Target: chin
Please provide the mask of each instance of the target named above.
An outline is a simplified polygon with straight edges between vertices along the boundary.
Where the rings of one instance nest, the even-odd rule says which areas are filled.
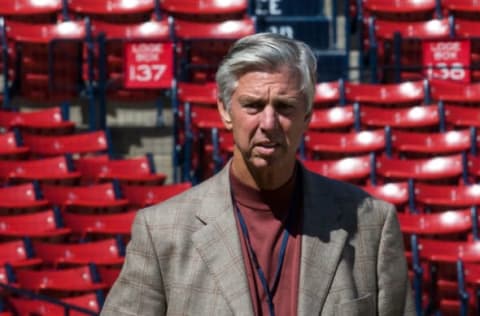
[[[259,169],[264,169],[276,167],[280,167],[282,164],[280,160],[278,158],[274,157],[255,157],[250,160],[250,164],[252,168]]]

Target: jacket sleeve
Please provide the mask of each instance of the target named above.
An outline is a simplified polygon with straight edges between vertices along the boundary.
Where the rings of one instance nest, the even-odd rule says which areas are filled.
[[[412,290],[408,275],[408,270],[404,252],[403,239],[395,209],[392,205],[381,202],[382,206],[387,206],[387,212],[383,228],[382,229],[377,263],[378,285],[378,316],[410,315],[416,315],[413,301]]]
[[[166,302],[163,281],[159,264],[150,232],[146,223],[145,215],[145,211],[139,211],[133,223],[131,239],[127,247],[125,260],[120,274],[110,291],[101,312],[101,316],[146,315],[165,315],[166,309]]]

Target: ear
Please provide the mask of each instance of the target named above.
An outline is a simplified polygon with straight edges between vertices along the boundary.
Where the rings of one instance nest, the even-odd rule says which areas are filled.
[[[232,121],[231,116],[229,111],[224,104],[220,99],[217,99],[217,107],[222,120],[227,130],[231,130],[232,128]]]

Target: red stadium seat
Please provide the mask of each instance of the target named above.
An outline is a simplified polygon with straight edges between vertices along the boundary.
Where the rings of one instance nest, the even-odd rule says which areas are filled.
[[[478,20],[478,14],[480,13],[480,9],[476,0],[441,0],[443,10],[445,16],[452,15],[456,18],[460,18],[472,20]]]
[[[20,288],[31,290],[37,292],[61,294],[62,293],[90,292],[107,288],[106,284],[94,281],[90,267],[86,265],[81,265],[83,266],[61,269],[36,270],[18,269],[15,270],[16,285],[17,283]]]
[[[351,157],[334,160],[308,160],[302,161],[306,168],[321,175],[328,177],[361,185],[366,184],[371,173],[371,156],[368,155]]]
[[[179,45],[177,52],[177,58],[178,62],[181,67],[180,72],[176,74],[184,81],[191,81],[200,82],[213,81],[216,70],[221,60],[226,53],[233,42],[242,37],[255,33],[254,21],[250,18],[246,18],[241,20],[230,20],[222,22],[208,23],[194,22],[176,19],[174,23],[174,33],[175,39]]]
[[[352,130],[355,122],[355,117],[352,105],[347,105],[343,106],[335,106],[330,108],[320,109],[313,109],[312,112],[311,120],[309,125],[309,129],[314,130],[337,131],[347,131]]]
[[[65,316],[65,307],[39,299],[22,298],[16,297],[9,297],[8,301],[12,306],[15,312],[19,315],[54,316]],[[87,293],[82,295],[63,298],[62,301],[85,309],[91,310],[91,311],[99,314],[100,308],[96,293]],[[86,314],[69,308],[69,315],[74,316],[83,316]]]
[[[29,148],[31,153],[39,157],[55,156],[67,154],[75,154],[80,155],[105,153],[109,151],[109,146],[107,136],[105,131],[100,131],[86,132],[67,135],[38,135],[26,133],[22,134],[23,143]]]
[[[32,160],[10,160],[0,161],[0,178],[5,182],[9,181],[18,182],[30,182],[36,180],[44,182],[71,183],[79,179],[81,173],[74,171],[70,171],[66,157],[62,156]]]
[[[62,113],[62,109],[59,107],[52,107],[39,110],[19,112],[13,111],[0,110],[0,126],[7,129],[11,129],[17,126],[22,131],[38,134],[65,134],[72,133],[75,127],[75,122],[63,118]]]
[[[102,210],[116,211],[126,209],[129,202],[125,199],[122,199],[116,196],[114,185],[111,182],[107,183],[95,184],[84,186],[67,186],[43,184],[41,186],[41,192],[44,197],[53,204],[60,206],[64,209],[79,212],[83,211],[88,212]]]
[[[480,206],[480,185],[475,184],[469,185],[433,185],[417,182],[414,186],[414,198],[417,206],[424,210],[427,207],[433,208],[456,209],[464,208],[474,206]]]
[[[357,17],[357,26],[359,31],[360,49],[360,60],[363,61],[363,55],[367,53],[370,47],[372,39],[369,39],[368,21],[374,17],[383,20],[395,22],[408,21],[426,21],[435,18],[438,12],[437,1],[435,0],[405,0],[393,1],[371,0],[363,0],[361,1],[353,1],[356,3]]]
[[[381,181],[379,182],[403,181],[410,179],[427,182],[443,183],[458,184],[463,173],[463,162],[462,155],[458,155],[440,156],[431,158],[411,159],[389,158],[385,156],[379,156],[376,161],[376,166],[375,170]]]
[[[6,216],[7,215],[0,216],[0,236],[4,238],[23,238],[21,237],[38,238],[61,239],[70,234],[71,229],[65,227],[61,227],[58,217],[60,215],[51,210],[47,210],[45,211],[37,212],[29,214],[14,215]]]
[[[478,311],[480,307],[480,303],[476,298],[476,292],[480,283],[480,265],[478,262],[474,263],[464,263],[460,259],[457,263],[457,275],[458,279],[460,296],[462,297],[462,309],[473,316],[477,310]],[[457,308],[457,312],[461,310],[460,308]],[[464,295],[468,293],[468,296]]]
[[[430,299],[431,309],[435,310],[444,307],[439,303],[440,299],[454,299],[458,298],[458,289],[456,263],[459,259],[465,262],[480,262],[479,241],[452,241],[428,239],[424,238],[419,239],[415,236],[412,237],[412,246],[414,258],[415,272],[415,291],[417,296],[416,301],[422,302],[421,296],[424,279],[425,277],[421,268],[422,261],[430,266],[430,278],[432,286],[430,293]]]
[[[137,211],[129,211],[129,212],[109,214],[79,214],[67,212],[63,212],[63,217],[65,226],[71,229],[73,233],[77,235],[82,239],[98,236],[99,238],[104,237],[112,237],[118,235],[130,236],[133,221]]]
[[[383,153],[386,143],[385,131],[381,128],[380,130],[345,133],[320,132],[314,131],[308,131],[305,136],[304,139],[305,148],[309,159],[334,158],[349,156],[366,154],[372,152]]]
[[[363,0],[362,5],[363,13],[364,17],[374,16],[381,19],[396,21],[423,21],[428,20],[434,17],[437,9],[437,4],[435,0],[405,0],[390,2],[379,0]]]
[[[360,106],[356,113],[359,115],[361,124],[364,128],[375,128],[389,126],[393,129],[406,129],[418,131],[438,131],[440,127],[440,114],[437,105],[421,105],[407,108],[381,108],[370,106]]]
[[[177,97],[179,102],[184,103],[208,105],[215,107],[217,100],[217,88],[215,82],[197,83],[183,82],[179,82],[177,90]]]
[[[314,108],[327,108],[339,105],[342,101],[343,85],[343,81],[335,81],[331,82],[325,82],[317,83],[316,86],[314,100]]]
[[[429,157],[437,155],[456,154],[469,151],[473,145],[476,146],[475,139],[476,135],[472,135],[472,131],[468,130],[450,130],[446,132],[440,133],[410,132],[398,130],[391,131],[391,149],[394,155],[399,156],[399,155],[413,157]]]
[[[223,167],[228,160],[233,154],[235,143],[234,145],[233,133],[228,130],[221,129],[216,131],[212,130],[213,154],[214,171],[215,173],[219,171],[221,167]]]
[[[439,235],[456,234],[462,233],[464,234],[471,233],[472,225],[472,217],[471,212],[468,208],[464,210],[446,211],[443,212],[419,214],[409,213],[396,213],[400,224],[401,231],[405,234]]]
[[[62,0],[46,0],[42,1],[28,0],[3,0],[0,9],[0,16],[2,16],[8,20],[20,21],[30,23],[55,23],[59,17],[62,9]]]
[[[0,242],[0,267],[8,263],[13,267],[31,267],[36,266],[42,263],[41,259],[33,256],[33,253],[30,248],[25,242],[24,240],[17,240],[12,241]]]
[[[166,179],[166,175],[161,173],[156,173],[152,162],[147,156],[143,156],[125,159],[111,160],[105,156],[103,157],[88,157],[75,160],[75,167],[81,174],[83,180],[89,183],[111,181],[116,179],[123,183],[152,184],[163,184]]]
[[[176,103],[174,103],[174,135],[175,149],[173,153],[174,169],[174,178],[176,182],[180,181],[180,175],[177,173],[180,168],[180,155],[185,152],[190,153],[190,157],[183,157],[183,159],[188,159],[194,170],[198,168],[199,155],[203,155],[208,156],[209,154],[203,152],[208,145],[208,153],[212,152],[210,127],[218,127],[223,128],[217,108],[217,90],[215,82],[197,83],[179,82],[176,91]],[[200,138],[205,142],[205,146],[198,143]],[[204,126],[203,130],[199,130],[200,126]]]
[[[49,205],[49,201],[40,198],[37,194],[34,185],[31,183],[24,183],[26,184],[21,184],[4,187],[0,188],[0,212],[3,216],[9,213],[22,213],[30,211],[34,211],[45,208]]]
[[[119,275],[121,270],[120,268],[98,267],[98,271],[100,276],[101,281],[106,284],[110,287],[113,286],[114,282],[115,282]]]
[[[73,18],[84,17],[89,17],[92,19],[99,20],[111,23],[125,24],[126,23],[138,23],[150,20],[155,11],[155,0],[137,0],[133,1],[115,0],[104,1],[88,0],[68,0],[68,9]]]
[[[173,86],[173,79],[165,88],[159,89],[130,88],[124,84],[130,72],[126,72],[125,62],[126,56],[124,44],[130,42],[145,42],[149,43],[154,42],[162,45],[161,49],[171,49],[174,55],[173,48],[168,48],[172,41],[170,36],[171,32],[171,23],[166,19],[158,21],[151,21],[123,24],[116,24],[108,23],[97,20],[92,21],[92,35],[95,37],[104,36],[104,41],[99,41],[98,51],[104,51],[104,55],[98,55],[98,73],[105,72],[105,88],[100,96],[99,121],[98,125],[102,128],[106,128],[106,105],[107,99],[132,103],[134,107],[140,102],[154,102],[157,108],[157,124],[160,125],[163,123],[162,111],[162,101],[166,92],[171,90]],[[169,71],[174,72],[174,64],[171,69],[166,68],[165,74],[170,74]],[[129,16],[120,15],[119,18],[128,19]],[[153,5],[153,1],[148,0],[149,5]],[[145,5],[147,0],[142,0]]]
[[[0,159],[17,158],[21,158],[25,156],[29,152],[29,148],[25,146],[19,144],[18,139],[14,132],[7,132],[3,133],[0,133]]]
[[[424,81],[411,81],[413,82],[408,82],[385,84],[353,83],[345,82],[345,98],[347,103],[359,102],[362,105],[366,104],[387,107],[405,107],[418,105],[423,103],[425,98],[425,85]]]
[[[120,265],[124,262],[123,251],[123,245],[119,245],[119,243],[116,239],[111,238],[97,241],[80,243],[52,243],[40,241],[33,241],[32,243],[35,254],[46,263],[54,266],[65,265],[79,265],[91,263],[94,263],[98,265]]]
[[[430,92],[432,101],[443,101],[444,103],[451,104],[468,105],[475,106],[480,105],[480,83],[469,83],[471,84],[453,82],[444,80],[436,80],[432,79],[430,82]]]
[[[416,22],[410,22],[388,21],[379,19],[374,21],[369,25],[371,37],[369,41],[373,48],[371,58],[376,59],[378,63],[379,70],[382,82],[399,82],[405,80],[416,80],[423,79],[422,42],[426,40],[446,40],[450,38],[450,25],[448,19],[434,19],[426,21]],[[400,47],[399,52],[394,50],[395,33],[399,35],[399,43]]]
[[[174,184],[154,186],[132,185],[122,185],[121,189],[123,194],[130,204],[134,206],[140,207],[144,207],[162,202],[192,187],[192,183],[188,182]]]
[[[480,157],[472,155],[468,155],[466,158],[466,167],[465,165],[467,176],[466,174],[467,180],[468,183],[477,183],[480,178]]]
[[[362,187],[362,189],[377,198],[384,200],[393,204],[396,206],[397,211],[402,211],[409,201],[408,182],[391,182],[378,185],[374,185],[370,184]]]
[[[192,165],[185,170],[191,170],[200,175],[201,180],[211,176],[208,157],[211,157],[213,152],[212,137],[211,129],[221,130],[225,130],[225,126],[220,116],[216,107],[201,106],[199,105],[193,106],[187,102],[184,107],[184,112],[186,113],[179,112],[179,117],[184,120],[185,124],[184,128],[185,140],[183,145],[185,155],[184,159]],[[192,178],[186,178],[185,181],[192,181]],[[206,159],[201,157],[206,157]]]
[[[445,119],[447,126],[447,128],[452,127],[480,127],[480,108],[476,107],[470,107],[447,104],[444,107],[444,111]]]
[[[239,19],[245,17],[247,10],[249,4],[247,0],[225,0],[221,2],[214,0],[193,1],[189,0],[164,0],[160,1],[160,11],[167,13],[169,15],[180,19],[201,22],[215,22]]]
[[[8,40],[13,42],[23,54],[15,56],[22,59],[17,61],[20,65],[18,75],[21,95],[32,100],[48,102],[53,101],[62,101],[77,97],[83,86],[81,79],[82,64],[78,62],[81,58],[81,52],[87,33],[86,23],[82,21],[69,21],[56,24],[33,24],[9,21],[5,24]]]

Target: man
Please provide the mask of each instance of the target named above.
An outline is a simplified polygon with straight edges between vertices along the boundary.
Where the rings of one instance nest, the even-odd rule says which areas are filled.
[[[106,301],[102,315],[381,315],[414,315],[401,234],[394,209],[391,205],[375,200],[354,186],[325,178],[307,171],[296,159],[296,152],[309,123],[315,88],[316,60],[309,47],[302,43],[278,35],[264,33],[246,37],[236,42],[220,66],[216,76],[219,94],[218,109],[226,128],[232,131],[235,143],[233,157],[220,173],[188,191],[161,204],[140,211],[135,220],[124,266]]]

